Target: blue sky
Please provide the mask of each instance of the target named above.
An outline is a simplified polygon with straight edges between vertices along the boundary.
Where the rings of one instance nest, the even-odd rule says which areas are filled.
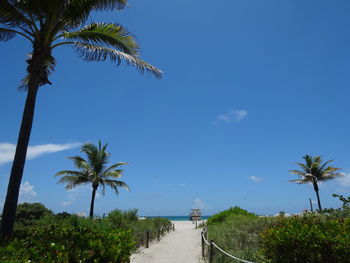
[[[188,0],[168,1],[155,0],[151,1],[130,1],[130,6],[122,12],[95,14],[94,21],[118,22],[124,25],[136,36],[142,47],[142,58],[163,70],[165,74],[161,81],[146,75],[140,75],[134,68],[124,65],[117,67],[109,63],[89,63],[82,61],[69,47],[56,50],[57,68],[51,79],[53,85],[40,87],[31,139],[31,147],[22,182],[21,201],[38,201],[57,212],[63,211],[88,213],[91,191],[89,187],[66,191],[53,175],[60,170],[73,168],[71,161],[63,158],[79,154],[79,144],[86,142],[108,142],[112,162],[128,161],[123,178],[131,187],[130,194],[122,189],[117,197],[111,190],[96,200],[96,213],[101,215],[115,208],[138,208],[141,215],[186,215],[193,206],[203,208],[205,214],[211,214],[235,205],[260,214],[273,214],[283,210],[292,214],[309,207],[308,198],[317,199],[311,186],[287,183],[294,178],[287,170],[298,168],[293,162],[300,161],[304,154],[322,155],[325,160],[334,159],[334,166],[342,168],[346,176],[342,179],[320,185],[321,200],[325,207],[340,207],[340,202],[331,197],[331,193],[349,194],[350,182],[349,130],[350,64],[349,1],[301,0],[230,0],[213,2],[206,0]],[[25,72],[25,58],[31,47],[22,39],[18,37],[10,41],[0,43],[1,90],[0,103],[0,201],[4,199],[11,166],[11,155],[17,136],[26,93],[16,89]]]

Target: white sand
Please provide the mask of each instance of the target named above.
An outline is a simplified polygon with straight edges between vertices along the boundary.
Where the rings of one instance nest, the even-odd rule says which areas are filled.
[[[137,254],[131,255],[131,263],[197,263],[201,262],[201,241],[200,237],[201,229],[195,229],[195,225],[190,221],[173,221],[175,224],[175,232],[171,232],[162,238],[159,243],[154,243],[148,248],[143,250]]]

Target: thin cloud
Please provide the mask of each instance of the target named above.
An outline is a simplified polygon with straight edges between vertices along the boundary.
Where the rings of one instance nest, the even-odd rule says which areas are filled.
[[[77,216],[82,217],[87,217],[87,214],[83,211],[76,213]]]
[[[92,188],[87,185],[83,185],[85,186],[81,186],[68,190],[68,193],[67,198],[65,201],[61,202],[61,206],[63,207],[67,207],[73,205],[76,201],[77,200],[85,200],[88,195],[87,193],[91,194],[90,193],[90,189]]]
[[[231,110],[230,112],[223,114],[222,114],[218,116],[218,120],[221,121],[228,123],[228,124],[233,123],[237,123],[241,121],[243,119],[248,115],[248,112],[246,110],[242,109],[240,110]]]
[[[70,201],[66,201],[61,203],[62,207],[66,207],[72,204],[72,202]]]
[[[49,154],[70,149],[77,147],[81,145],[81,143],[69,143],[65,144],[45,144],[41,145],[31,146],[28,147],[27,156],[27,160],[33,159],[43,155]],[[0,143],[0,165],[10,162],[12,162],[14,157],[16,146],[15,144],[7,143]]]
[[[195,209],[202,209],[208,206],[201,200],[202,199],[197,198],[193,200],[193,204],[192,208]]]
[[[336,182],[342,187],[350,187],[350,173],[343,173],[343,176],[336,178]]]
[[[249,176],[248,178],[254,182],[259,182],[263,181],[263,178],[261,178],[254,176]]]
[[[32,202],[37,195],[37,194],[34,190],[34,186],[32,185],[27,181],[20,185],[19,199],[19,203],[28,202]]]

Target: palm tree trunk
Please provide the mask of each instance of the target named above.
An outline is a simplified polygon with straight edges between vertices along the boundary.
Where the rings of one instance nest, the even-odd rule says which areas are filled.
[[[319,191],[316,191],[317,198],[318,202],[318,206],[321,213],[322,211],[322,209],[319,195]]]
[[[321,201],[320,202],[319,190],[317,182],[315,182],[313,183],[314,187],[314,191],[315,190],[318,202],[318,207],[320,212],[322,212]]]
[[[38,85],[31,85],[33,86],[28,88],[27,96],[20,129],[18,138],[14,160],[12,166],[6,197],[3,210],[2,217],[0,232],[1,232],[2,236],[7,237],[11,235],[13,229],[19,194],[20,186],[21,182],[27,153],[27,149],[29,142],[32,126],[34,114],[36,98],[38,89]]]
[[[93,186],[92,196],[91,201],[90,210],[89,217],[92,218],[93,218],[94,210],[94,204],[95,198],[97,187],[98,186]]]

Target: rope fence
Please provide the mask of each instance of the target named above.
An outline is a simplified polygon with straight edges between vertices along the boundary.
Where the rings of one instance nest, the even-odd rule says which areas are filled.
[[[172,224],[167,226],[162,226],[159,228],[151,230],[146,230],[142,232],[135,233],[134,236],[136,240],[136,246],[139,247],[143,247],[148,248],[150,244],[150,242],[156,240],[159,242],[164,235],[172,230],[173,231],[175,231],[175,226],[176,225]]]
[[[202,256],[203,258],[207,258],[209,263],[213,263],[214,257],[214,255],[218,252],[219,252],[228,257],[239,262],[248,263],[256,263],[254,262],[248,261],[234,256],[225,251],[216,244],[215,244],[213,240],[208,241],[207,230],[208,229],[204,229],[201,233],[202,254]]]

